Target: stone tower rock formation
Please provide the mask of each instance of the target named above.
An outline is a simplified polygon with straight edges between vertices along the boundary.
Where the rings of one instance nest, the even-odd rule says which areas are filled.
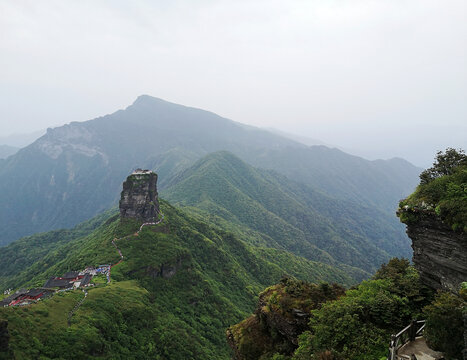
[[[148,170],[137,169],[132,174],[128,176],[126,180],[123,184],[123,189],[121,193],[121,198],[119,203],[121,219],[131,218],[141,220],[145,222],[153,222],[159,212],[159,208],[157,188],[157,174]]]

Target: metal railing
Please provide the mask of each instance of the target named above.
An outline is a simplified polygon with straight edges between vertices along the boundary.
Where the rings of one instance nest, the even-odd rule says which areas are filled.
[[[416,337],[421,336],[425,327],[425,320],[412,320],[410,324],[395,335],[391,335],[391,340],[389,348],[389,354],[386,360],[398,360],[397,352],[401,347],[407,343],[416,339]]]

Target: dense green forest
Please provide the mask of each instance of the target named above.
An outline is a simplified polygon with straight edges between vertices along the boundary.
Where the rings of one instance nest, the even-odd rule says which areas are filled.
[[[400,214],[401,221],[408,223],[415,221],[425,212],[434,213],[451,226],[454,231],[462,231],[467,232],[467,156],[463,150],[448,149],[444,152],[439,152],[432,167],[423,172],[420,176],[421,182],[414,193],[400,203],[400,207],[403,211]]]
[[[88,221],[82,223],[71,229],[66,229],[58,230],[37,234],[23,238],[12,243],[7,246],[0,248],[0,262],[2,265],[0,268],[0,289],[15,288],[21,285],[30,283],[34,276],[39,275],[39,283],[42,278],[43,272],[47,270],[47,266],[52,265],[66,257],[74,243],[81,243],[85,237],[89,235],[112,216],[116,214],[116,208],[103,213]]]
[[[234,155],[228,152],[216,152],[206,156],[171,181],[166,189],[161,194],[172,203],[189,208],[188,210],[208,217],[210,222],[218,223],[220,218],[232,224],[240,225],[262,234],[262,245],[288,250],[312,260],[326,262],[335,266],[347,265],[366,271],[368,276],[392,256],[410,256],[411,251],[408,240],[395,216],[389,221],[383,212],[354,202],[334,199],[303,184],[291,180],[275,172],[252,167]]]
[[[0,320],[7,320],[10,335],[9,350],[18,358],[60,358],[65,350],[75,358],[100,358],[125,359],[131,354],[136,358],[205,359],[231,357],[223,332],[227,327],[239,321],[253,310],[257,293],[264,287],[275,283],[285,274],[312,282],[331,281],[349,285],[355,282],[346,272],[322,263],[313,262],[281,250],[258,248],[241,240],[234,234],[190,216],[162,201],[160,206],[166,217],[161,224],[143,229],[138,236],[133,235],[140,224],[133,222],[121,223],[115,213],[107,214],[63,234],[68,239],[63,242],[60,233],[52,232],[28,238],[2,249],[1,254],[13,256],[12,249],[20,249],[28,260],[5,271],[2,285],[7,286],[42,285],[49,276],[104,263],[116,263],[120,257],[111,242],[115,237],[126,260],[112,269],[112,283],[99,285],[89,290],[89,295],[72,318],[71,326],[67,325],[67,314],[84,295],[80,290],[62,293],[31,306],[0,309]],[[50,250],[41,254],[41,245]]]
[[[260,293],[259,300],[255,314],[227,330],[227,338],[239,360],[266,359],[364,360],[385,359],[391,334],[396,334],[413,319],[426,319],[424,337],[430,347],[443,352],[446,359],[461,359],[464,346],[464,320],[467,309],[467,282],[451,292],[439,290],[437,293],[423,284],[418,271],[405,259],[394,258],[380,268],[370,280],[366,280],[344,292],[337,287],[325,286],[326,292],[319,286],[300,281],[286,279]],[[400,203],[399,218],[406,223],[418,222],[428,216],[436,215],[456,232],[465,231],[467,207],[466,187],[467,181],[467,157],[463,151],[448,148],[445,152],[439,152],[432,167],[421,173],[419,185],[414,193]],[[306,317],[306,322],[301,321],[299,317]],[[444,228],[442,232],[449,237]]]
[[[252,359],[297,360],[313,359],[320,360],[363,360],[386,359],[391,334],[397,333],[413,319],[427,319],[425,337],[434,348],[445,352],[446,359],[461,359],[463,346],[463,314],[466,308],[467,292],[463,291],[460,296],[444,292],[437,293],[421,284],[417,271],[407,260],[394,258],[380,268],[372,278],[344,292],[335,285],[331,286],[326,284],[316,285],[301,281],[286,279],[262,292],[256,313],[229,329],[227,335],[236,352],[237,359],[248,360]],[[297,310],[310,314],[305,326],[300,326],[293,320]],[[291,335],[290,324],[299,329],[297,344],[292,337],[287,338],[287,329]],[[290,320],[286,322],[277,321],[278,317]]]
[[[148,96],[140,96],[133,104],[112,114],[83,122],[76,122],[48,130],[46,134],[8,158],[0,160],[0,245],[5,245],[23,236],[65,227],[70,228],[115,205],[122,182],[130,171],[138,167],[156,170],[160,179],[160,189],[166,187],[171,180],[206,154],[226,149],[250,164],[276,171],[289,178],[341,199],[351,200],[386,216],[386,221],[391,221],[398,200],[413,191],[420,169],[400,159],[384,161],[370,161],[322,146],[309,147],[265,130],[237,123],[209,112],[172,103]]]

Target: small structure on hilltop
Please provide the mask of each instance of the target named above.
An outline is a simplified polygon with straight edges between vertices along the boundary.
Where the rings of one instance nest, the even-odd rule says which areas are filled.
[[[123,189],[121,193],[121,198],[119,203],[121,219],[131,218],[141,220],[145,222],[154,220],[159,212],[159,206],[157,188],[157,174],[149,170],[136,169],[132,174],[128,176],[126,180],[123,184]]]

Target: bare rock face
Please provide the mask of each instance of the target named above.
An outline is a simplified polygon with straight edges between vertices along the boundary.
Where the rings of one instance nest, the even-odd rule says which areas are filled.
[[[153,278],[161,277],[166,279],[174,276],[177,272],[183,265],[183,261],[188,258],[185,256],[180,256],[173,260],[163,263],[159,266],[153,267],[155,266],[148,266],[145,271],[146,275],[150,276]]]
[[[159,208],[157,188],[157,174],[148,170],[138,169],[130,175],[123,184],[123,189],[121,193],[121,198],[119,203],[121,219],[130,218],[141,220],[145,222],[153,222],[159,212]]]
[[[285,311],[270,311],[268,305],[269,300],[267,295],[261,294],[258,301],[258,306],[255,313],[260,322],[269,333],[275,333],[277,338],[278,335],[283,338],[283,342],[289,346],[292,352],[298,344],[298,336],[306,330],[307,330],[310,316],[310,313],[301,307],[299,308],[289,308]]]
[[[413,261],[420,274],[421,280],[427,285],[435,289],[442,289],[458,293],[461,283],[467,281],[467,234],[464,232],[455,232],[448,225],[444,223],[433,213],[423,213],[418,215],[418,220],[407,224],[407,234],[412,239],[413,257]]]

